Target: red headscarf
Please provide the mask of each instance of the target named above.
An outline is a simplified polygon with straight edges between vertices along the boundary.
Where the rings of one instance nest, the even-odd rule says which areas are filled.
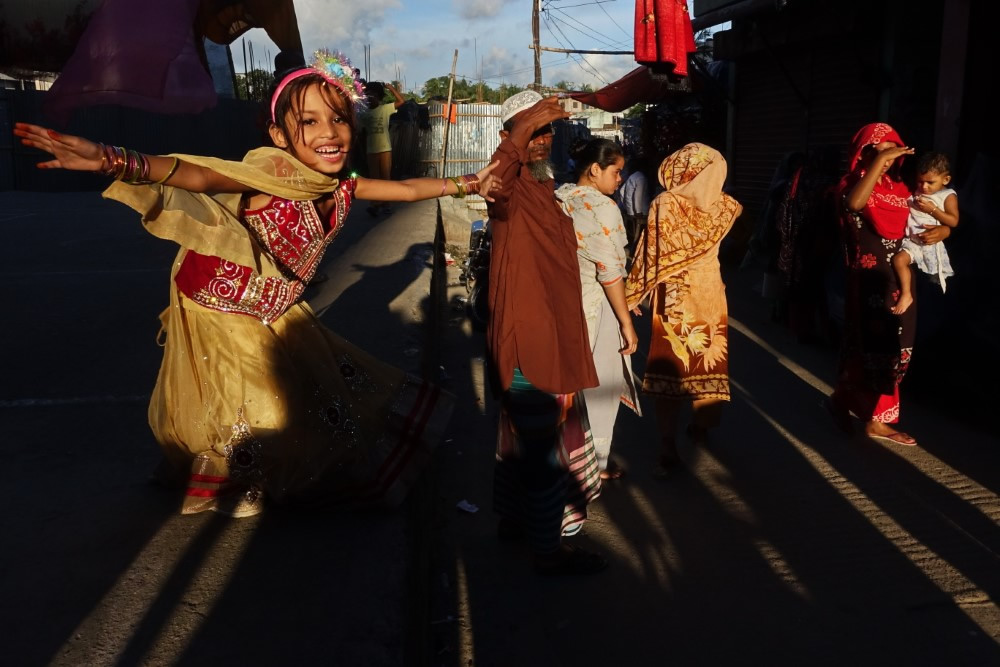
[[[879,235],[887,239],[901,239],[904,235],[909,209],[907,201],[911,194],[910,190],[898,177],[896,173],[904,158],[899,158],[890,170],[879,179],[860,214],[873,225]],[[841,195],[846,195],[864,176],[868,165],[861,162],[862,152],[868,146],[874,146],[883,142],[894,142],[898,147],[906,145],[896,131],[890,126],[884,123],[873,123],[863,126],[853,137],[850,149],[850,172],[841,180],[838,190]]]

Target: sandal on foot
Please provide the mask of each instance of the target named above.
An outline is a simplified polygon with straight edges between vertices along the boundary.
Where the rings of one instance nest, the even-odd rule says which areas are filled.
[[[888,435],[866,434],[867,438],[881,444],[891,445],[912,446],[917,446],[917,441],[911,436],[903,432],[895,432]]]
[[[615,464],[609,464],[607,468],[599,472],[599,475],[602,481],[613,480],[617,480],[623,477],[626,473],[625,469]]]
[[[608,562],[604,557],[596,553],[586,551],[578,547],[570,547],[563,557],[551,563],[542,564],[537,561],[534,566],[535,570],[538,574],[548,576],[575,575],[589,575],[598,573],[607,568]]]
[[[853,436],[855,431],[854,426],[849,411],[838,407],[832,398],[828,396],[822,400],[821,405],[827,412],[833,421],[837,429],[846,435]]]

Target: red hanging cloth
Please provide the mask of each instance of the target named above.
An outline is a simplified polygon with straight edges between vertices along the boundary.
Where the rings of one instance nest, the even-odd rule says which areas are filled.
[[[688,54],[696,50],[691,22],[686,0],[636,0],[634,49],[636,62],[658,69],[657,65],[665,64],[672,67],[672,73],[679,76],[687,76],[687,62]]]

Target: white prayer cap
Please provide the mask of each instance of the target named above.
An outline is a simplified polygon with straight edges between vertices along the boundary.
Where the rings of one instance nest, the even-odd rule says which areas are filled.
[[[508,98],[502,103],[501,110],[501,122],[505,123],[512,118],[519,112],[532,106],[544,98],[541,94],[533,90],[525,90],[515,94]]]

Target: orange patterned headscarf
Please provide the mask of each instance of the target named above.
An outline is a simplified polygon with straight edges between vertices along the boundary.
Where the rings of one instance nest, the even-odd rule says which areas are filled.
[[[626,296],[629,308],[633,308],[659,284],[668,280],[710,250],[723,239],[742,210],[741,204],[721,191],[727,175],[726,159],[716,150],[701,143],[690,143],[666,158],[660,165],[659,180],[665,190],[652,201],[646,227],[640,238],[630,273],[626,282]]]

